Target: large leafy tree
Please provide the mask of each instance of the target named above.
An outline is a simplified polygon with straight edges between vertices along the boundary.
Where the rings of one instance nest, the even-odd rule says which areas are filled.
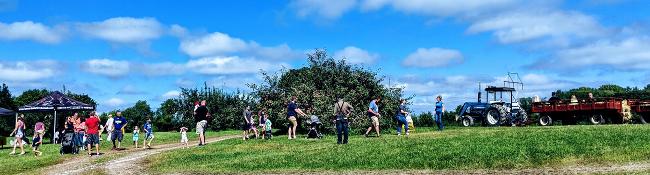
[[[337,97],[341,97],[356,108],[350,118],[351,122],[351,129],[361,131],[370,125],[366,113],[370,101],[377,96],[383,96],[380,105],[381,119],[381,127],[385,128],[395,126],[393,120],[399,100],[402,96],[402,88],[386,88],[381,83],[383,79],[374,72],[365,68],[349,64],[344,59],[335,59],[327,55],[327,51],[319,49],[308,55],[308,66],[296,69],[283,70],[277,74],[262,73],[264,81],[259,84],[250,84],[249,87],[253,89],[253,95],[260,100],[256,109],[267,108],[277,128],[286,129],[288,123],[286,119],[286,106],[291,96],[297,96],[299,107],[303,109],[313,109],[306,111],[310,114],[319,116],[329,131],[333,131],[333,126],[330,121],[333,116],[334,104]],[[310,117],[299,117],[299,121],[305,121]]]
[[[122,116],[126,118],[128,122],[128,128],[125,128],[126,131],[132,131],[135,126],[138,126],[141,130],[144,123],[145,123],[147,119],[152,119],[153,113],[150,106],[148,105],[146,101],[138,100],[134,105],[134,106],[127,108],[123,111],[122,112]]]

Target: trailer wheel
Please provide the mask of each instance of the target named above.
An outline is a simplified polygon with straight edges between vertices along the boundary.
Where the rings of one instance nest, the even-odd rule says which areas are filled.
[[[539,124],[542,126],[547,126],[552,125],[552,118],[550,116],[546,115],[539,118]]]
[[[464,127],[468,127],[472,125],[473,125],[473,118],[469,116],[466,116],[461,119],[461,123]]]
[[[490,108],[487,113],[485,117],[485,121],[488,126],[494,126],[499,125],[499,122],[501,119],[499,111],[495,108]]]
[[[595,114],[590,117],[590,122],[595,125],[603,124],[605,121],[604,117],[600,114]]]
[[[647,119],[646,121],[646,116],[644,115],[639,115],[639,120],[641,124],[648,124]]]

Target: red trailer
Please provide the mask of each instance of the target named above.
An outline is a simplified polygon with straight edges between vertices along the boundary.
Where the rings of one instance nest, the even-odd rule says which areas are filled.
[[[612,123],[622,123],[631,121],[633,109],[635,113],[642,114],[650,112],[650,101],[632,100],[613,98],[598,98],[600,99],[578,100],[557,100],[549,102],[537,102],[533,103],[531,111],[540,115],[539,123],[544,126],[552,124],[554,120],[560,120],[564,123],[574,124],[581,119],[586,119],[594,124],[600,124],[608,121]]]

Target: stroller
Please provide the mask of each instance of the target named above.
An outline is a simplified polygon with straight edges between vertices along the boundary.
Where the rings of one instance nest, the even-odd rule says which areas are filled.
[[[74,142],[74,134],[75,134],[73,130],[69,130],[67,128],[64,132],[61,143],[60,153],[61,155],[66,154],[78,154],[79,151]]]
[[[318,117],[314,115],[313,114],[310,118],[310,128],[308,133],[307,138],[313,138],[322,139],[323,135],[319,132],[319,128],[322,124]]]

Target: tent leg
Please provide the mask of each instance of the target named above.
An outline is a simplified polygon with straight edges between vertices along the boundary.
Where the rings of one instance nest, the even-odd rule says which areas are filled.
[[[53,129],[53,137],[52,135],[51,139],[52,137],[51,142],[52,143],[56,144],[56,140],[54,139],[56,134],[56,125],[57,121],[56,119],[57,115],[57,111],[55,110],[54,109],[54,114]]]

